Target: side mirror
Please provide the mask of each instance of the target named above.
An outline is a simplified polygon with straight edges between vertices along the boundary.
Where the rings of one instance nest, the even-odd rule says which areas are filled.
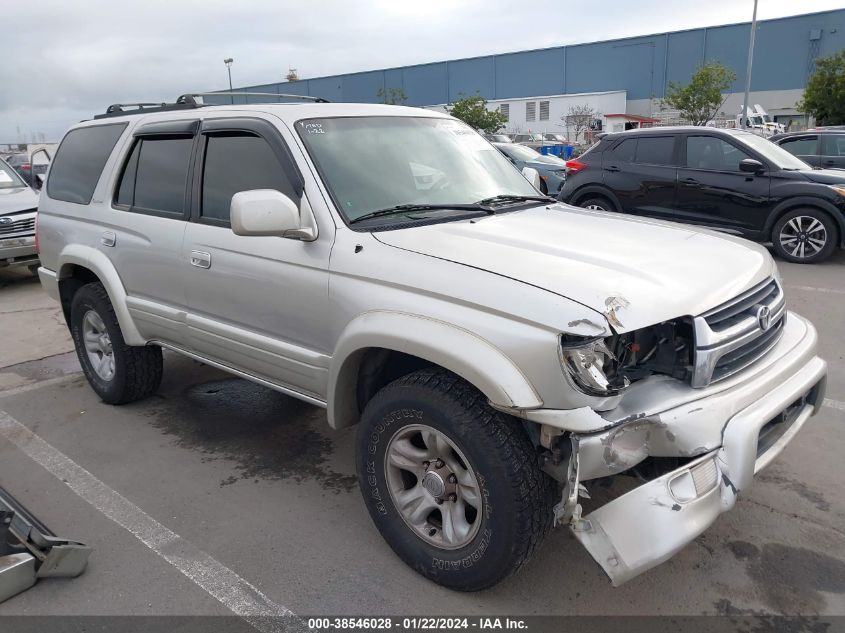
[[[232,198],[230,206],[230,218],[232,231],[237,235],[248,236],[274,236],[310,240],[315,238],[313,229],[302,227],[299,206],[291,199],[277,190],[265,189],[237,192]]]
[[[755,159],[742,159],[739,163],[740,171],[745,172],[757,174],[765,171],[764,165],[759,161]]]
[[[528,167],[523,167],[522,172],[523,176],[539,191],[541,188],[541,181],[539,173],[536,169]]]

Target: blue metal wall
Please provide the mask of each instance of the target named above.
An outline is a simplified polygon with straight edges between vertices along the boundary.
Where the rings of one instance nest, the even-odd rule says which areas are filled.
[[[663,96],[668,81],[686,83],[697,66],[706,61],[720,61],[735,71],[738,76],[731,93],[743,90],[750,23],[745,23],[553,48],[495,55],[248,87],[239,90],[314,95],[341,102],[378,102],[377,92],[381,88],[399,88],[406,94],[408,105],[429,105],[446,103],[477,92],[488,100],[570,93],[594,92],[625,89],[629,100]],[[753,91],[799,89],[805,85],[814,57],[831,55],[845,47],[845,9],[758,22],[751,87]],[[820,40],[811,40],[812,31],[820,31]]]

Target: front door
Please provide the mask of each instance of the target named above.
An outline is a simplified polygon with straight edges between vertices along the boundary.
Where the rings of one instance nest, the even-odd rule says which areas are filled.
[[[739,164],[742,159],[757,159],[738,146],[720,137],[706,134],[695,134],[684,137],[682,148],[683,167],[679,169],[677,206],[678,218],[682,221],[725,229],[732,232],[751,235],[761,230],[770,211],[770,179],[768,173],[756,174],[740,171]]]
[[[187,274],[189,348],[202,356],[317,399],[325,399],[330,350],[329,346],[328,263],[335,232],[325,225],[316,240],[309,242],[272,236],[235,236],[230,227],[230,201],[236,192],[259,189],[275,189],[290,197],[311,218],[308,202],[310,184],[306,187],[290,151],[290,145],[272,119],[252,118],[207,118],[203,123],[195,172],[192,217],[185,234],[183,258]]]

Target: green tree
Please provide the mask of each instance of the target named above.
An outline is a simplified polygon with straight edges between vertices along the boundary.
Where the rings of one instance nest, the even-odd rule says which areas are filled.
[[[399,88],[391,87],[386,90],[382,87],[377,91],[377,95],[382,101],[382,103],[392,105],[403,105],[407,101],[407,97],[404,92],[404,91]]]
[[[500,112],[488,110],[486,100],[478,94],[473,96],[463,98],[448,105],[446,109],[449,114],[463,121],[474,128],[489,133],[494,133],[501,129],[507,122],[507,117]]]
[[[679,111],[683,117],[693,125],[704,125],[717,113],[724,101],[722,93],[726,91],[736,78],[736,73],[719,62],[712,62],[701,65],[691,77],[689,84],[683,85],[669,81],[666,94],[663,100],[666,105]]]
[[[832,125],[845,124],[845,49],[829,57],[817,59],[815,63],[816,68],[809,80],[801,101],[795,107],[800,111],[810,114],[816,118],[818,125]]]

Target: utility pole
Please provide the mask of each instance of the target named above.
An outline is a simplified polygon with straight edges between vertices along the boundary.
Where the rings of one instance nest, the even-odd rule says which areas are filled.
[[[233,62],[233,58],[227,58],[223,60],[227,68],[228,74],[229,85],[230,99],[231,104],[234,104],[234,97],[232,93],[233,91],[231,73],[231,66]],[[755,8],[756,6],[756,0],[755,1]]]
[[[749,119],[748,112],[750,85],[751,86],[752,65],[756,28],[756,21],[758,0],[754,0],[754,4],[750,35],[749,40],[749,46],[746,73],[746,79],[742,112],[741,115],[742,129],[748,128]]]

